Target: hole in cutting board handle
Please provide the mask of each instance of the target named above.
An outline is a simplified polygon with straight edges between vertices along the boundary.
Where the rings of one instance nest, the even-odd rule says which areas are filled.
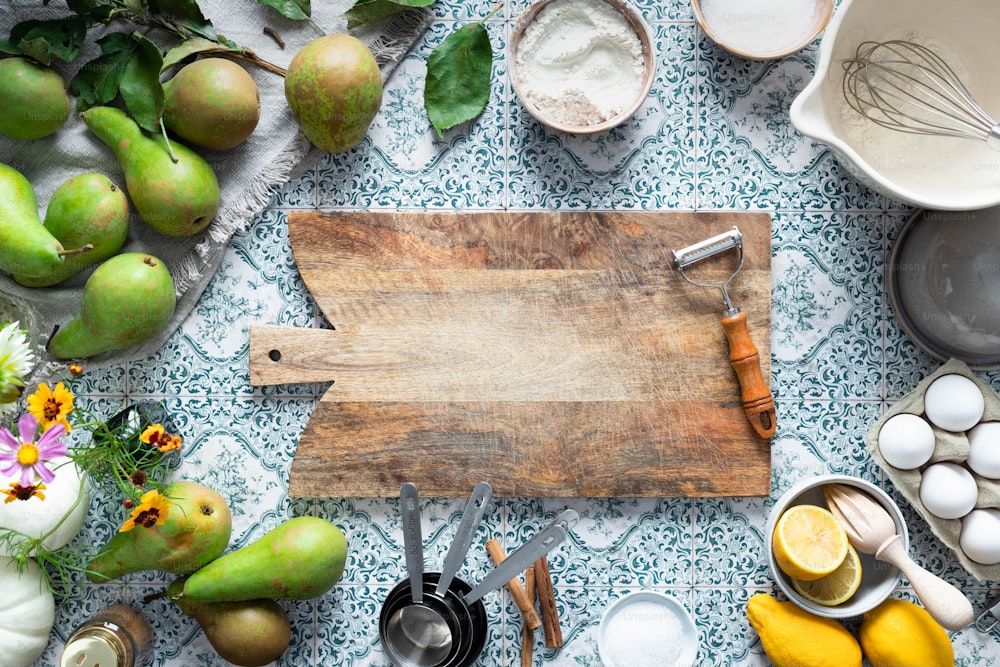
[[[281,350],[273,349],[268,352],[268,358],[272,361],[276,362],[280,361],[282,355],[280,351]]]

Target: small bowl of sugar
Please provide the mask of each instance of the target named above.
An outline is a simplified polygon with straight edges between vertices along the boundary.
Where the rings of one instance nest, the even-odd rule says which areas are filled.
[[[745,58],[764,60],[781,58],[800,51],[813,41],[825,28],[833,12],[835,0],[739,0],[691,0],[692,8],[697,22],[710,39],[729,52]]]
[[[572,134],[593,134],[616,127],[632,117],[646,99],[654,80],[656,57],[651,30],[637,9],[625,0],[537,0],[524,11],[514,28],[510,41],[509,71],[514,92],[527,111],[536,119],[548,127]]]
[[[611,603],[606,610],[599,625],[597,642],[600,659],[604,667],[688,667],[696,663],[698,649],[697,630],[690,615],[684,606],[673,597],[665,593],[651,590],[637,590],[629,593]]]

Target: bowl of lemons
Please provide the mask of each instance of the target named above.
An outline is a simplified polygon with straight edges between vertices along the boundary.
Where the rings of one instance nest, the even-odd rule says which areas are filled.
[[[887,599],[899,584],[900,574],[895,567],[875,560],[874,556],[857,551],[849,542],[846,531],[826,504],[822,488],[829,484],[842,484],[857,488],[883,506],[892,517],[905,550],[909,549],[909,538],[904,518],[897,504],[879,487],[863,479],[842,475],[823,475],[799,482],[782,495],[774,505],[765,528],[765,542],[769,566],[778,588],[794,603],[809,612],[831,618],[847,618],[860,615],[874,608]]]

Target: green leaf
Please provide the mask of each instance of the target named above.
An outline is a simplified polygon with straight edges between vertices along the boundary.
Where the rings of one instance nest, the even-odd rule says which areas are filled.
[[[161,73],[165,71],[189,57],[196,54],[223,53],[245,53],[242,49],[229,46],[200,37],[191,37],[179,43],[167,51],[163,58]]]
[[[403,11],[405,7],[390,0],[360,0],[351,9],[344,13],[343,17],[347,20],[347,26],[350,30],[393,14]]]
[[[294,20],[303,20],[311,17],[311,12],[310,0],[257,0],[260,4],[274,8],[278,13],[287,18]]]
[[[42,20],[29,20],[14,25],[11,29],[8,43],[27,55],[44,64],[49,64],[52,56],[71,63],[79,54],[80,49],[86,37],[86,22],[78,16],[60,19]]]
[[[478,22],[464,26],[447,37],[432,52],[428,58],[424,95],[424,104],[430,121],[443,139],[442,131],[476,118],[484,109],[489,100],[493,53],[488,34],[482,23]]]
[[[216,41],[219,37],[210,21],[205,18],[196,0],[148,0],[148,7],[151,17],[157,21],[161,21],[176,28],[183,37],[195,35]]]
[[[96,0],[65,0],[68,8],[79,15],[84,19],[97,23],[102,23],[110,21],[115,14],[121,12],[122,8]]]
[[[395,4],[401,5],[405,7],[425,7],[429,6],[433,4],[435,0],[389,0]]]
[[[96,41],[102,50],[102,55],[86,63],[70,82],[69,87],[77,98],[76,108],[81,111],[91,107],[106,104],[117,96],[120,83],[137,45],[130,35],[123,33],[110,33]]]
[[[164,92],[159,80],[163,57],[157,45],[137,32],[133,34],[137,47],[125,67],[119,86],[119,90],[127,110],[140,127],[151,132],[159,132],[159,121],[165,108]]]

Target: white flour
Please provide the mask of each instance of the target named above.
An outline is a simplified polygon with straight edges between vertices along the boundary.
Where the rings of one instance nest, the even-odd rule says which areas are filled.
[[[702,0],[700,7],[706,24],[719,41],[734,49],[750,54],[766,54],[784,51],[806,38],[813,25],[816,8],[815,0]]]
[[[644,71],[642,46],[636,32],[623,16],[602,0],[557,0],[542,9],[524,31],[516,56],[516,69],[521,92],[543,115],[555,121],[573,125],[595,124],[613,117],[629,107],[640,92]]]

